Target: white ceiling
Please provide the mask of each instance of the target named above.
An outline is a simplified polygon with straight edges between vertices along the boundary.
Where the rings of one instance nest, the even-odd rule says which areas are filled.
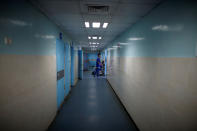
[[[101,43],[98,49],[102,49],[105,45],[109,43],[118,35],[124,31],[133,24],[149,12],[153,8],[163,0],[32,0],[33,3],[39,8],[52,20],[57,24],[75,40],[77,44],[81,46],[86,49],[90,49],[89,46],[89,42],[93,42],[92,40],[88,40],[88,36],[95,35],[102,36],[102,40],[96,40]],[[95,4],[104,5],[109,5],[109,13],[100,13],[96,14],[88,13],[87,4],[97,5]],[[107,29],[99,28],[101,29],[85,28],[84,21],[88,21],[93,22],[93,21],[104,22],[109,22]]]

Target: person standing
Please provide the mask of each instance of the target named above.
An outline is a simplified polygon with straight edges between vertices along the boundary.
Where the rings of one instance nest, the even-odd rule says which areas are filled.
[[[101,55],[102,54],[98,53],[98,57],[96,61],[96,76],[98,77],[100,75],[101,65],[102,67],[101,60],[100,59]]]

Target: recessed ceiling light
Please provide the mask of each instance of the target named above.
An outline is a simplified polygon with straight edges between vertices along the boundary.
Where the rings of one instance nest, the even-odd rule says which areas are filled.
[[[102,37],[99,37],[99,39],[102,39]]]
[[[95,36],[93,36],[92,39],[97,39],[97,37]]]
[[[95,42],[91,43],[95,45],[96,43]]]
[[[90,26],[89,22],[85,22],[85,27],[87,28],[91,27]]]
[[[104,23],[103,26],[103,28],[107,28],[108,24],[109,23]]]
[[[101,43],[97,43],[97,45],[99,44]]]
[[[89,37],[88,35],[88,39],[91,39],[90,35]]]
[[[100,28],[100,22],[93,22],[92,25],[93,28]]]

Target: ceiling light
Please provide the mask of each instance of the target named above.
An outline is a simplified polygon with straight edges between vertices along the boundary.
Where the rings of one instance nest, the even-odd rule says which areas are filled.
[[[91,39],[90,35],[89,37],[88,35],[88,39]]]
[[[93,22],[92,25],[93,28],[100,28],[100,22]]]
[[[91,43],[95,45],[96,43],[95,42]]]
[[[101,43],[97,43],[97,45],[99,44]]]
[[[108,24],[109,23],[104,23],[103,26],[103,28],[107,28]]]
[[[95,36],[93,36],[92,39],[97,39],[97,37]]]
[[[91,27],[90,26],[89,22],[85,22],[85,27],[87,28]]]
[[[102,37],[99,37],[99,39],[102,39]]]

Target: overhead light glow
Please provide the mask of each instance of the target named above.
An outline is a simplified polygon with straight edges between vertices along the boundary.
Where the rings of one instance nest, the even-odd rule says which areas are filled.
[[[93,36],[92,39],[97,39],[97,37],[95,36]]]
[[[89,37],[88,35],[88,39],[91,39],[90,35]]]
[[[97,43],[97,45],[99,44],[101,43]]]
[[[134,38],[129,38],[129,40],[137,41],[138,40],[143,40],[145,38],[136,37],[132,37]]]
[[[121,45],[128,45],[128,43],[118,43]]]
[[[96,43],[94,42],[91,44],[96,45]]]
[[[182,31],[184,27],[183,25],[176,25],[172,26],[164,25],[159,25],[152,27],[152,30],[157,31]]]
[[[120,46],[111,46],[114,48],[120,48]]]
[[[91,27],[90,26],[89,22],[85,22],[85,27],[87,28]]]
[[[93,28],[100,28],[100,22],[93,22],[92,25]]]
[[[103,38],[101,37],[99,37],[99,40]]]
[[[104,23],[103,26],[103,28],[107,28],[108,24],[109,23]]]

